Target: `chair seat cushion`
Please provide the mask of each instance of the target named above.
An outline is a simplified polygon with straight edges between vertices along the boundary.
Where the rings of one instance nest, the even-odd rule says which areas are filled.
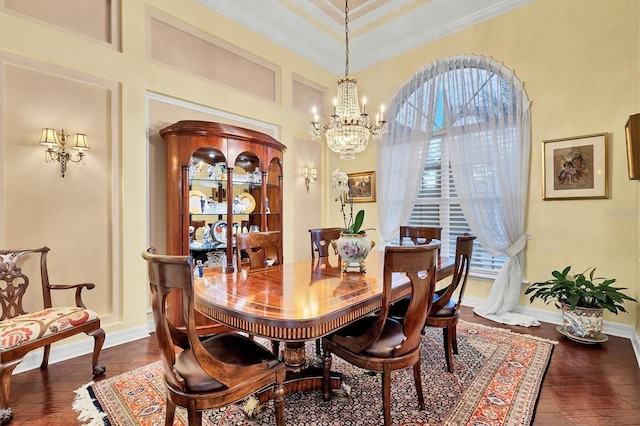
[[[52,335],[77,327],[98,318],[97,313],[91,310],[77,307],[58,307],[56,308],[49,308],[17,316],[13,318],[0,321],[0,350],[6,350]]]
[[[457,302],[455,299],[455,295],[454,297],[453,295],[446,305],[437,312],[429,316],[436,317],[447,317],[452,316],[455,314],[455,310]]]
[[[410,301],[410,296],[408,296],[394,303],[390,308],[389,316],[399,320],[403,320],[409,305]],[[434,314],[430,315],[436,317],[446,317],[454,315],[455,311],[455,307],[457,302],[456,295],[453,295],[445,306],[438,311]],[[433,299],[434,303],[441,297],[436,294]]]
[[[400,322],[392,318],[387,318],[381,335],[376,342],[362,352],[362,354],[374,357],[382,357],[380,358],[392,357],[394,349],[406,339],[403,326]],[[376,319],[376,315],[369,315],[337,331],[336,334],[344,337],[357,336],[361,335],[371,328]]]
[[[241,366],[260,364],[265,364],[265,369],[271,368],[279,364],[277,358],[263,346],[242,335],[235,333],[224,333],[207,338],[202,343],[206,350],[215,358],[226,363]],[[191,349],[189,348],[176,355],[175,368],[179,375],[184,378],[187,390],[198,392],[207,392],[220,390],[226,388],[223,384],[208,375],[199,365]]]

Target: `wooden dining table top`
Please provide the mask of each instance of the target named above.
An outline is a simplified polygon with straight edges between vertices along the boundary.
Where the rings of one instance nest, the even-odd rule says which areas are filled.
[[[203,278],[195,278],[195,308],[204,315],[229,327],[255,335],[287,342],[301,342],[316,339],[332,332],[380,308],[383,288],[383,265],[384,251],[371,251],[366,260],[367,272],[344,272],[337,266],[315,270],[311,260],[268,267],[263,270],[249,272],[244,270],[227,273],[218,268],[206,268]],[[392,300],[398,300],[411,293],[408,278],[403,274],[394,272],[392,286]],[[438,261],[437,281],[453,274],[454,258],[440,257]]]

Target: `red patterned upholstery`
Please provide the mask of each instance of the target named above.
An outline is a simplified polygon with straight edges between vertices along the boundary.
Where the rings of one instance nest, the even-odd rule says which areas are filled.
[[[19,316],[9,319],[0,322],[0,350],[5,350],[51,335],[85,324],[90,321],[98,318],[98,314],[88,309],[73,307],[63,307],[59,308],[50,308]]]

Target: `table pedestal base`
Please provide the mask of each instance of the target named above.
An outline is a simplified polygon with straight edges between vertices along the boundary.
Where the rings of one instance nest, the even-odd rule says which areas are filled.
[[[284,386],[286,394],[311,390],[322,390],[322,383],[323,371],[322,367],[308,366],[306,361],[305,352],[305,342],[288,342],[284,344],[283,353],[283,359],[287,369]],[[331,372],[330,379],[330,389],[340,389],[342,384],[342,374],[335,372]],[[272,398],[273,388],[268,388],[257,395],[260,404],[263,404]]]

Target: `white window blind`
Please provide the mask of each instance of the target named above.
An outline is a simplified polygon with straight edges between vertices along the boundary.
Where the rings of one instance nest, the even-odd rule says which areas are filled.
[[[446,130],[434,130],[434,136],[431,140],[418,195],[409,223],[410,226],[423,226],[442,227],[442,245],[441,250],[443,255],[453,257],[455,253],[456,238],[464,233],[471,232],[462,212],[460,205],[457,201],[457,196],[449,162],[449,154],[443,140],[446,135]],[[507,259],[505,255],[497,257],[489,256],[476,239],[471,264],[471,273],[477,276],[488,275],[495,275]],[[440,125],[444,127],[443,123],[435,123]]]

